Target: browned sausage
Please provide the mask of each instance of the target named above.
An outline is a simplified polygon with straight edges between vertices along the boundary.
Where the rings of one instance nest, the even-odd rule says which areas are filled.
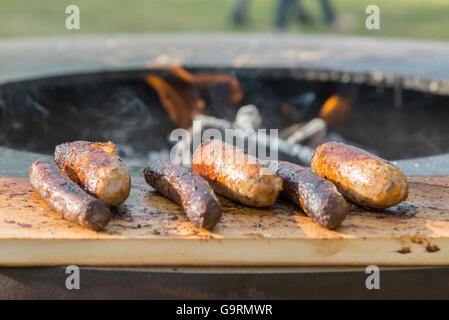
[[[349,205],[333,184],[329,181],[320,177],[314,173],[305,168],[295,164],[283,161],[270,161],[269,165],[276,172],[283,182],[283,190],[280,195],[283,198],[291,201],[301,207],[303,211],[317,223],[324,228],[333,229],[339,226],[346,217],[349,210]]]
[[[83,227],[95,230],[100,230],[109,222],[112,216],[111,212],[108,206],[101,201],[93,197],[87,193],[67,177],[63,175],[52,159],[50,160],[39,159],[33,163],[30,169],[30,182],[33,187],[47,203],[65,219],[78,224]]]
[[[55,150],[55,160],[57,165],[66,175],[92,195],[110,206],[115,206],[123,202],[129,196],[131,183],[130,175],[125,165],[120,158],[115,152],[115,145],[111,142],[104,143],[81,141],[75,141],[77,142],[65,143],[57,146]]]
[[[358,148],[340,143],[332,142],[328,142],[318,147],[312,159],[311,166],[313,171],[319,175],[333,182],[341,193],[350,201],[363,207],[375,209],[383,209],[397,204],[407,198],[408,192],[408,184],[405,176],[400,169],[387,161]]]
[[[211,228],[217,223],[221,216],[223,211],[221,206],[213,191],[208,184],[208,183],[191,171],[191,170],[164,160],[157,160],[149,163],[144,170],[144,176],[147,183],[166,197],[172,200],[182,206],[189,220],[196,226],[202,228]]]
[[[282,181],[270,168],[264,165],[254,157],[247,154],[243,151],[220,141],[211,139],[204,142],[195,150],[192,161],[192,167],[193,171],[208,181],[216,192],[226,197],[249,206],[260,207],[270,206],[274,203],[282,189]]]

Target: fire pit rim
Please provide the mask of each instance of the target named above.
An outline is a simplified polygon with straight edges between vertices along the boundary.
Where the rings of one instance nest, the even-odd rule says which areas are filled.
[[[449,55],[449,44],[443,42],[328,35],[228,34],[188,34],[179,34],[51,37],[46,38],[0,39],[0,51],[2,55],[0,73],[0,85],[18,81],[83,73],[115,72],[133,69],[143,69],[163,63],[178,63],[186,67],[253,68],[290,68],[297,71],[297,76],[309,80],[331,80],[345,82],[358,82],[389,87],[409,89],[445,95],[449,95],[449,65],[446,60]]]

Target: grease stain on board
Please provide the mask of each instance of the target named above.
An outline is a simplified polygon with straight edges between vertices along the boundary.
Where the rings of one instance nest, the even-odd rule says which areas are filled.
[[[411,252],[410,246],[407,245],[407,243],[411,243],[425,246],[425,250],[430,253],[432,253],[440,251],[440,248],[436,245],[431,243],[426,237],[414,236],[412,237],[402,237],[398,238],[398,240],[402,248],[396,251],[399,253],[403,253],[402,254]]]

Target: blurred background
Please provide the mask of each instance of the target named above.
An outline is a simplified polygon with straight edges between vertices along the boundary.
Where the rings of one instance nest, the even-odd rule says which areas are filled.
[[[267,32],[280,31],[294,33],[328,33],[388,37],[401,37],[423,39],[449,40],[449,0],[398,0],[394,1],[354,0],[305,0],[299,1],[285,0],[135,0],[126,2],[119,0],[98,1],[86,0],[1,0],[0,5],[0,37],[18,37],[78,34],[102,34],[168,32]],[[65,27],[65,7],[73,4],[78,5],[81,12],[81,29],[69,32]],[[368,30],[365,26],[365,7],[373,4],[379,6],[381,11],[381,30]]]

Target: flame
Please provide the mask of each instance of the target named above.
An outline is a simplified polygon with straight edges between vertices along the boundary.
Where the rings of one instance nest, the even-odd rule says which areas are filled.
[[[328,98],[323,105],[320,111],[319,116],[329,125],[335,125],[340,123],[344,121],[349,114],[352,107],[353,97],[354,95],[353,90],[348,90],[342,94],[335,94]]]
[[[199,87],[206,88],[211,85],[227,85],[229,89],[228,102],[232,104],[238,103],[242,100],[244,95],[239,83],[238,79],[232,76],[225,74],[220,74],[202,73],[195,75],[192,74],[183,68],[179,66],[174,67],[170,68],[171,73],[176,76],[180,79],[188,83]]]
[[[190,108],[186,104],[183,99],[165,80],[158,76],[148,75],[146,78],[147,83],[155,89],[163,106],[164,106],[171,120],[181,128],[188,128],[190,125]]]
[[[230,105],[238,103],[242,100],[244,95],[239,82],[235,77],[225,74],[213,74],[209,73],[193,74],[178,65],[173,67],[159,68],[157,70],[167,71],[172,77],[168,81],[156,75],[148,75],[144,78],[150,86],[155,89],[163,106],[166,110],[170,118],[178,127],[187,128],[191,126],[192,117],[199,114],[203,114],[206,104],[205,100],[201,95],[201,91],[212,86],[222,85],[227,87],[227,100]]]

